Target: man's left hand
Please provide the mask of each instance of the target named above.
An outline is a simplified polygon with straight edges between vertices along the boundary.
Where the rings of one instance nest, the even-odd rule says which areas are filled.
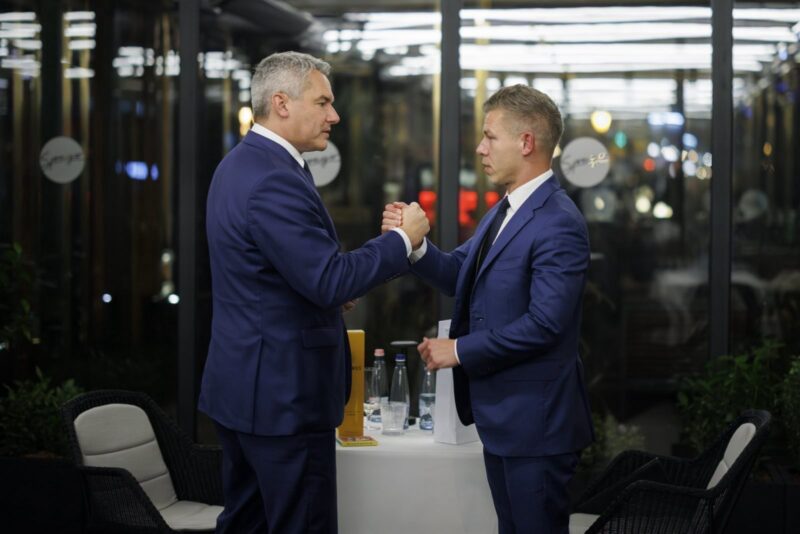
[[[418,345],[418,351],[428,370],[435,370],[445,368],[451,368],[459,365],[458,361],[455,354],[455,340],[451,339],[433,339],[423,338],[423,342]]]
[[[357,304],[358,299],[354,299],[350,301],[349,301],[342,305],[342,311],[346,313],[350,311],[356,307],[356,302]]]

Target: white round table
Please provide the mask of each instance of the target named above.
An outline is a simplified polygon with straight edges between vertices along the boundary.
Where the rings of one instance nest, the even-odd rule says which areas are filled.
[[[414,425],[403,436],[383,436],[378,429],[364,432],[376,439],[380,445],[371,447],[336,447],[339,530],[341,534],[493,534],[498,532],[497,522],[486,477],[483,461],[482,445],[479,441],[461,445],[451,445],[434,442],[432,433],[421,431]]]

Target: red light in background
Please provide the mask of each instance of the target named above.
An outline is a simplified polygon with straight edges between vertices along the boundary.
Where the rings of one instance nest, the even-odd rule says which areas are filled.
[[[425,212],[431,225],[435,224],[436,218],[436,203],[437,195],[435,191],[423,190],[419,192],[419,199],[418,201],[421,207]]]
[[[477,192],[461,189],[459,192],[459,223],[461,226],[465,226],[469,224],[471,220],[469,212],[474,211],[477,207],[478,196]]]
[[[460,189],[459,194],[459,210],[458,219],[460,227],[466,227],[477,223],[473,219],[478,202],[478,193],[475,191]],[[419,192],[418,201],[421,207],[427,214],[430,222],[434,225],[436,218],[436,211],[437,193],[429,190],[424,190]],[[487,208],[490,209],[500,200],[501,196],[498,192],[492,191],[487,191],[484,196]]]
[[[655,162],[656,161],[651,158],[646,158],[643,163],[643,167],[646,171],[651,172],[655,170],[656,166]]]
[[[427,211],[435,209],[435,205],[437,197],[437,194],[433,191],[422,190],[419,194],[419,203],[423,210]]]

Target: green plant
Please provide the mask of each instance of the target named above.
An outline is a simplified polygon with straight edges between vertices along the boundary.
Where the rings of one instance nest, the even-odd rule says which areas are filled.
[[[723,426],[731,422],[746,409],[766,409],[772,413],[775,421],[771,443],[772,452],[781,449],[780,438],[783,434],[782,426],[781,386],[788,367],[788,360],[782,353],[783,344],[768,340],[746,353],[718,357],[706,364],[704,371],[697,376],[685,379],[678,394],[678,407],[684,422],[684,439],[697,451],[702,450],[712,442]]]
[[[788,372],[782,386],[781,397],[783,420],[785,428],[788,451],[791,456],[795,466],[800,470],[800,356],[795,356],[792,361]]]
[[[586,471],[594,471],[601,470],[615,457],[623,451],[631,449],[640,450],[644,449],[645,441],[644,436],[638,426],[629,424],[622,424],[611,414],[602,415],[596,412],[592,414],[596,440],[582,452],[579,469]]]
[[[0,400],[0,456],[18,456],[46,451],[59,455],[66,455],[66,435],[63,423],[60,418],[59,409],[64,402],[83,392],[72,380],[68,380],[57,386],[51,385],[51,379],[46,377],[38,367],[35,380],[16,381],[13,386],[6,385],[7,396]]]
[[[20,245],[16,243],[4,249],[0,255],[0,348],[9,346],[23,339],[30,340],[34,316],[29,302],[25,296],[29,291],[33,279],[31,267],[25,262]]]

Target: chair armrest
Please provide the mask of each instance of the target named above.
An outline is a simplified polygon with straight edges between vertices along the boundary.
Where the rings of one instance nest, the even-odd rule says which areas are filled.
[[[577,502],[576,509],[583,511],[582,504],[596,495],[614,486],[657,456],[642,451],[630,450],[623,452],[616,456],[601,474],[589,484],[580,497]]]
[[[118,468],[77,466],[85,479],[89,503],[88,520],[88,532],[108,532],[137,534],[141,533],[172,532],[160,514],[131,473],[124,469]]]
[[[616,456],[601,475],[589,485],[577,501],[576,509],[581,510],[584,503],[599,494],[612,488],[620,489],[619,484],[624,481],[630,482],[638,478],[631,479],[632,474],[654,459],[658,460],[659,471],[654,478],[655,481],[679,485],[691,485],[690,482],[698,478],[694,474],[697,462],[695,459],[686,459],[654,454],[636,450],[627,450]],[[647,476],[640,476],[639,478],[647,479]]]
[[[617,498],[586,532],[586,534],[640,534],[644,532],[651,534],[672,534],[676,532],[687,532],[704,531],[713,520],[712,514],[714,498],[718,492],[641,480],[631,484],[622,491]]]
[[[654,457],[633,471],[620,478],[613,483],[606,485],[602,490],[596,491],[590,495],[584,495],[584,497],[577,507],[578,512],[601,515],[611,505],[625,488],[637,481],[647,481],[668,484],[669,482],[667,475],[660,459],[656,457]]]
[[[174,466],[170,472],[178,499],[200,502],[213,505],[224,505],[224,499],[222,485],[222,451],[220,447],[194,444],[184,450],[185,454],[174,460]]]

